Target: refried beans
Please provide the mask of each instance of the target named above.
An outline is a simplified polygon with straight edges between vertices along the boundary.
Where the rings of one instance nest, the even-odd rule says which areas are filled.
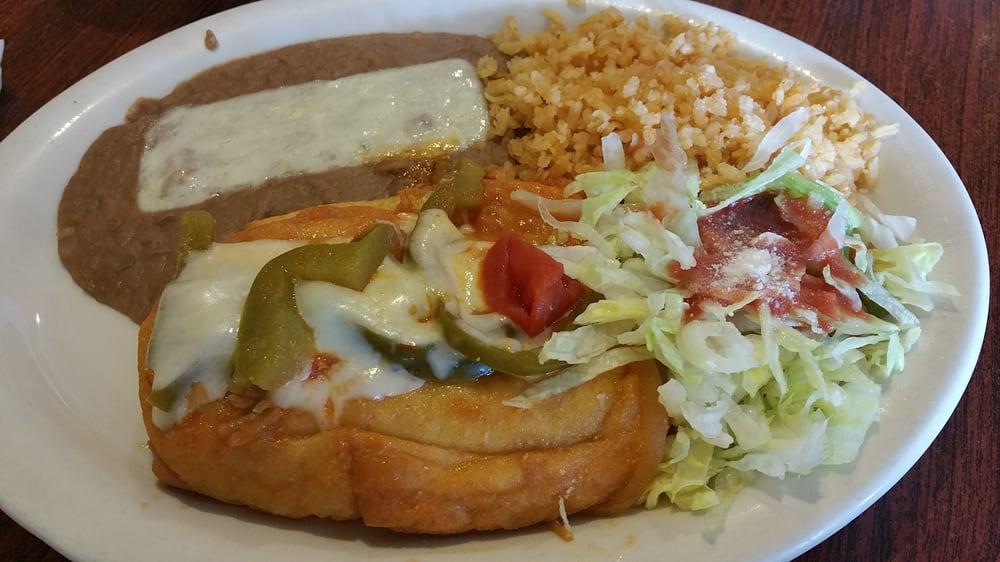
[[[138,99],[129,111],[124,124],[105,130],[89,148],[65,190],[59,207],[57,236],[60,259],[75,281],[94,298],[139,322],[147,316],[162,290],[175,274],[177,223],[182,212],[196,208],[208,210],[215,218],[217,240],[241,229],[247,222],[325,203],[376,199],[393,195],[405,186],[431,182],[458,157],[468,157],[483,164],[501,164],[508,156],[503,146],[491,141],[443,159],[394,160],[271,179],[254,188],[225,193],[194,206],[151,213],[140,212],[136,200],[140,161],[144,148],[144,132],[170,108],[206,104],[260,91],[318,80],[333,80],[350,75],[453,58],[464,58],[473,64],[486,53],[501,58],[490,41],[478,36],[439,33],[408,33],[352,36],[298,44],[225,63],[207,70],[180,84],[162,99]]]

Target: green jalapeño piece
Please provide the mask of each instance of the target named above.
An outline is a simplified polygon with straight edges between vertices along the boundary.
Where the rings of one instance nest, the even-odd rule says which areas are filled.
[[[467,381],[491,374],[494,370],[487,365],[473,361],[464,357],[444,368],[448,371],[435,374],[432,363],[436,345],[422,345],[422,346],[403,344],[369,330],[365,329],[364,335],[373,348],[380,353],[389,361],[398,364],[414,375],[427,380],[458,381]]]
[[[434,209],[441,209],[453,218],[460,212],[477,208],[483,205],[484,195],[482,181],[485,173],[482,167],[468,160],[463,160],[455,171],[450,174],[441,182],[441,186],[428,197],[421,210]]]
[[[315,351],[314,333],[299,312],[295,298],[296,281],[326,281],[357,291],[363,290],[394,245],[396,235],[394,226],[383,223],[377,225],[361,238],[349,243],[307,245],[289,251],[269,261],[256,276],[242,311],[234,356],[233,384],[238,387],[250,383],[266,391],[278,388],[294,378],[310,365]]]
[[[185,211],[181,216],[179,222],[179,231],[177,265],[178,272],[185,262],[189,254],[195,251],[203,251],[208,249],[213,242],[214,220],[211,214],[203,210]]]
[[[487,365],[501,372],[519,376],[537,375],[551,372],[566,366],[565,362],[557,361],[551,361],[540,363],[537,349],[514,352],[490,345],[464,330],[459,324],[457,318],[441,307],[439,314],[439,319],[442,324],[445,340],[451,347],[473,361]]]
[[[187,396],[190,389],[197,380],[198,371],[190,371],[179,377],[163,388],[151,392],[150,397],[150,402],[157,408],[165,412],[170,412],[176,404],[177,401],[182,399]]]

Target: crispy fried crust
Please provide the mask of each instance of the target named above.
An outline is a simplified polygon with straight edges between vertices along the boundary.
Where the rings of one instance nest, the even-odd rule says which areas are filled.
[[[199,407],[178,425],[162,432],[152,422],[149,398],[153,376],[145,361],[156,310],[141,325],[138,344],[139,398],[153,456],[153,471],[164,484],[287,517],[319,516],[337,520],[362,519],[367,525],[407,532],[443,534],[477,530],[517,528],[557,518],[560,497],[569,513],[617,514],[635,504],[653,476],[662,454],[667,425],[666,415],[655,396],[660,379],[653,362],[636,363],[610,372],[526,411],[502,405],[503,400],[518,395],[528,384],[516,377],[497,374],[473,383],[450,385],[430,382],[414,392],[377,401],[356,399],[347,405],[336,428],[322,430],[308,412],[256,405],[235,394]],[[396,201],[384,201],[367,207],[324,206],[253,224],[235,239],[329,237],[356,234],[374,220],[392,219]]]

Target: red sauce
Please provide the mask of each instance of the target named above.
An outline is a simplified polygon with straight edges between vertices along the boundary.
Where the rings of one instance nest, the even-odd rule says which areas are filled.
[[[480,209],[462,218],[466,220],[460,222],[469,224],[474,230],[474,237],[479,240],[496,241],[509,232],[516,232],[522,239],[533,244],[551,244],[559,238],[557,231],[544,222],[537,211],[511,201],[511,192],[518,190],[528,191],[549,199],[563,199],[563,188],[553,185],[527,181],[492,179],[488,178],[483,181],[484,195],[484,203]],[[396,211],[418,213],[432,189],[420,187],[403,189],[399,194],[399,202]]]
[[[326,375],[333,366],[341,360],[336,355],[325,353],[316,353],[313,357],[310,374],[308,378],[310,379]]]
[[[689,292],[689,319],[699,316],[705,303],[712,302],[727,306],[743,301],[756,292],[758,304],[766,303],[775,315],[787,316],[804,309],[816,312],[820,318],[820,328],[830,331],[829,320],[840,320],[857,313],[850,300],[824,281],[821,270],[829,265],[832,276],[856,286],[861,282],[861,276],[847,260],[837,242],[826,230],[832,215],[830,211],[806,198],[779,198],[770,193],[764,193],[699,219],[699,231],[703,244],[695,254],[696,266],[683,271],[674,263],[672,271],[681,287]]]
[[[833,320],[842,321],[855,313],[848,299],[822,279],[811,275],[805,275],[802,280],[799,298],[800,303],[813,310]]]
[[[659,221],[663,221],[667,214],[668,210],[666,206],[663,202],[655,202],[650,206],[650,211],[655,217]]]
[[[824,232],[833,214],[822,205],[815,205],[806,197],[777,199],[772,197],[773,205],[778,211],[783,220],[794,227],[797,235],[803,240],[816,240]]]
[[[511,201],[511,192],[518,190],[528,191],[549,199],[563,199],[563,189],[552,185],[523,181],[512,181],[489,179],[484,181],[485,203],[471,221],[477,239],[495,241],[510,232],[516,232],[520,238],[532,244],[551,244],[557,237],[556,231],[542,220],[537,211]]]
[[[740,201],[722,210],[699,219],[698,225],[704,251],[708,253],[719,253],[738,245],[747,245],[762,232],[772,232],[786,237],[794,230],[793,226],[784,221],[773,202],[774,195],[765,193],[751,199]]]

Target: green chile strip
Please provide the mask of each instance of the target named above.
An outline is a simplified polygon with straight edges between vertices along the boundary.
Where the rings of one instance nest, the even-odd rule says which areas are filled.
[[[366,329],[364,334],[369,343],[388,360],[401,366],[414,375],[427,380],[439,380],[434,374],[427,357],[433,346],[417,346],[398,343],[386,337]],[[484,364],[475,362],[465,358],[457,363],[443,380],[452,381],[458,380],[465,381],[472,380],[491,374],[494,369]]]
[[[185,375],[176,379],[166,386],[158,390],[154,390],[149,396],[149,401],[156,407],[164,412],[168,412],[174,408],[174,404],[180,396],[187,396],[188,390],[194,382],[194,377]]]
[[[165,412],[171,411],[179,398],[187,396],[190,388],[197,379],[198,370],[191,370],[173,381],[167,386],[158,390],[153,391],[150,395],[150,403],[155,407]]]
[[[189,254],[195,251],[205,251],[211,246],[214,235],[214,220],[211,214],[204,210],[185,211],[181,216],[179,222],[178,261],[178,271],[180,270]]]
[[[379,223],[363,237],[353,242],[340,244],[315,244],[296,248],[269,261],[256,276],[242,311],[234,356],[233,384],[238,387],[249,383],[267,391],[278,388],[298,375],[311,363],[315,350],[314,333],[299,313],[295,299],[295,285],[297,280],[310,280],[330,282],[358,291],[364,289],[391,249],[396,235],[394,226]]]
[[[457,169],[442,181],[441,187],[434,191],[425,202],[421,210],[434,209],[443,209],[451,218],[463,211],[476,209],[482,206],[484,202],[484,195],[482,181],[485,173],[482,167],[468,160],[463,160]]]
[[[487,365],[501,372],[520,376],[535,375],[548,373],[566,366],[565,362],[557,361],[551,361],[540,363],[537,349],[513,352],[487,344],[462,329],[456,318],[441,307],[439,314],[439,319],[442,325],[446,342],[454,349],[468,358]]]

